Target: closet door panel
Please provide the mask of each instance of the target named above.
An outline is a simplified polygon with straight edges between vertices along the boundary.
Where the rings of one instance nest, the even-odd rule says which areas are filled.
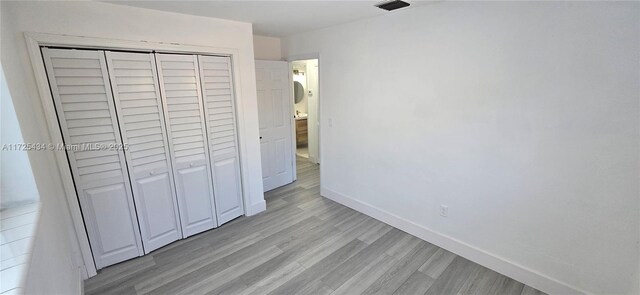
[[[203,97],[208,135],[208,144],[213,172],[216,208],[218,220],[220,224],[224,223],[244,214],[241,181],[236,121],[230,57],[199,56],[200,75],[202,82]]]
[[[209,181],[209,177],[206,165],[200,165],[194,165],[194,167],[187,167],[183,168],[178,171],[178,184],[186,196],[190,196],[190,200],[185,203],[186,207],[182,209],[187,215],[192,224],[196,227],[199,223],[206,224],[210,222],[212,213],[211,207],[211,202],[209,196],[209,191],[205,191],[202,189],[209,189],[201,184]],[[202,206],[202,204],[208,205],[210,206]]]
[[[124,143],[129,147],[125,152],[130,173],[143,243],[147,253],[181,238],[182,234],[179,219],[178,207],[170,161],[170,157],[164,122],[162,104],[156,74],[155,60],[153,54],[138,53],[106,52],[106,55],[114,98]]]
[[[171,181],[165,171],[156,175],[135,178],[135,184],[136,196],[140,201],[140,205],[144,207],[145,214],[139,214],[140,221],[147,231],[148,239],[142,241],[149,247],[144,247],[147,253],[181,238],[181,232],[179,226],[176,222],[178,218],[173,212],[175,208],[173,194],[169,193],[172,191]],[[143,219],[140,215],[144,215]]]
[[[88,210],[84,210],[85,214],[89,213],[96,221],[96,225],[103,238],[101,240],[101,247],[104,249],[118,250],[124,245],[128,245],[136,236],[128,233],[124,235],[120,233],[120,229],[130,227],[131,219],[126,214],[120,214],[116,213],[117,217],[125,217],[123,218],[114,218],[114,212],[122,212],[121,208],[128,208],[127,197],[127,190],[124,183],[119,183],[111,185],[103,186],[93,188],[89,188],[85,190],[86,201],[89,205]]]
[[[238,159],[235,157],[214,160],[213,166],[216,183],[215,189],[218,195],[224,196],[216,199],[216,204],[221,214],[220,217],[225,222],[244,214],[242,210],[242,194],[241,187],[238,180],[240,175]]]
[[[156,54],[156,59],[164,105],[169,139],[171,143],[172,162],[176,181],[177,193],[180,206],[180,214],[184,235],[189,236],[217,226],[215,215],[214,199],[208,150],[206,142],[206,134],[199,80],[197,58],[191,55],[163,54]]]
[[[79,200],[96,264],[100,268],[142,255],[143,250],[124,153],[118,146],[122,144],[110,86],[104,52],[99,51],[56,49],[43,48],[42,50],[48,77],[63,137],[66,144],[76,144],[73,149],[66,149]]]

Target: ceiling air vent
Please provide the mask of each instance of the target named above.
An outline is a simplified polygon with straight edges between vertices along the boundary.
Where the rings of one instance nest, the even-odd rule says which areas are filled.
[[[393,0],[391,1],[386,1],[376,4],[375,6],[381,9],[383,9],[389,11],[395,10],[401,8],[409,6],[410,4],[406,2],[399,0]]]

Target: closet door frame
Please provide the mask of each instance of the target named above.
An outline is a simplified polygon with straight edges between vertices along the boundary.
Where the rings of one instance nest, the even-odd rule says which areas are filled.
[[[207,55],[230,56],[233,65],[239,65],[240,52],[238,48],[206,46],[101,38],[30,32],[24,32],[28,53],[46,122],[49,137],[52,143],[62,143],[63,139],[59,125],[53,99],[49,85],[42,54],[40,47],[45,46],[78,49],[113,50],[120,50],[151,53],[156,51],[166,53],[201,54]],[[81,274],[84,279],[97,275],[97,271],[91,250],[67,156],[65,150],[54,150],[50,159],[57,164],[57,169],[48,164],[48,169],[54,169],[44,173],[57,174],[61,175],[64,194],[63,198],[57,201],[65,202],[70,211],[72,227],[68,228],[68,235],[79,242],[72,242],[73,259],[76,265],[80,266]],[[245,126],[253,119],[249,116],[254,114],[245,114],[236,110],[238,125],[238,140],[240,144],[240,152],[243,200],[246,215],[251,216],[266,210],[266,204],[262,190],[261,176],[257,178],[250,172],[259,169],[244,159],[259,157],[259,145],[257,133],[252,132]],[[234,69],[233,74],[236,106],[243,106],[243,98],[240,75]]]

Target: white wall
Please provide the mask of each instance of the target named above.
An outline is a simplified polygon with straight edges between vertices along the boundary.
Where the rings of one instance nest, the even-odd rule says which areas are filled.
[[[276,37],[271,37],[255,35],[253,36],[254,52],[255,59],[260,60],[281,60],[281,39]]]
[[[570,2],[442,2],[282,39],[284,57],[320,52],[322,183],[322,192],[388,217],[441,238],[439,244],[457,245],[470,251],[464,255],[478,261],[503,261],[501,269],[547,291],[557,289],[554,280],[578,290],[600,294],[640,294],[639,275],[640,211],[638,177],[640,173],[640,110],[639,103],[640,3]],[[439,217],[439,204],[449,205],[449,217]],[[550,278],[535,282],[535,273]]]
[[[11,95],[8,88],[2,67],[0,65],[0,156],[0,208],[5,208],[17,206],[38,201],[39,196],[26,150],[15,149],[15,144],[19,144],[24,143],[13,104]]]
[[[19,163],[21,171],[32,170],[35,179],[36,189],[40,191],[41,215],[38,220],[29,270],[26,280],[25,294],[79,294],[81,285],[79,267],[81,265],[77,241],[73,239],[74,234],[59,175],[52,155],[47,152],[32,152],[28,152],[28,160],[31,164],[23,162]],[[49,142],[41,108],[38,95],[28,63],[24,63],[26,58],[26,51],[24,47],[24,39],[16,30],[16,22],[13,15],[15,11],[8,6],[12,3],[0,2],[1,33],[0,38],[0,58],[5,74],[7,89],[10,93],[22,134],[21,141],[29,143]],[[3,170],[2,182],[8,178]],[[2,164],[6,163],[3,157]]]
[[[235,70],[240,72],[239,110],[245,119],[241,126],[246,136],[241,143],[249,155],[243,160],[243,170],[249,174],[245,194],[249,196],[248,213],[254,214],[265,208],[263,196],[258,135],[258,126],[252,29],[251,24],[142,9],[97,2],[2,2],[0,7],[2,14],[1,58],[8,84],[23,132],[24,139],[28,142],[50,142],[44,115],[27,52],[23,35],[25,31],[129,40],[145,40],[151,42],[175,42],[183,44],[229,48],[236,48],[239,52],[239,64],[235,65]],[[76,270],[71,269],[69,256],[79,259],[77,253],[69,253],[74,246],[66,233],[71,230],[70,219],[58,170],[53,154],[45,152],[29,154],[43,204],[42,224],[46,226],[47,234],[39,236],[36,241],[33,266],[30,276],[31,290],[46,290],[52,293],[73,293],[60,290],[61,286],[76,286],[68,275]]]

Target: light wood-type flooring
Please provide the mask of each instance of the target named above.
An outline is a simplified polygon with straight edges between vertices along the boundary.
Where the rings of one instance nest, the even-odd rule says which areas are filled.
[[[503,294],[526,295],[543,294],[541,292],[335,202],[320,196],[318,165],[309,163],[305,158],[298,157],[297,171],[298,181],[266,193],[267,210],[255,216],[238,218],[216,229],[170,244],[147,255],[105,268],[96,276],[85,281],[85,294],[349,294]]]

